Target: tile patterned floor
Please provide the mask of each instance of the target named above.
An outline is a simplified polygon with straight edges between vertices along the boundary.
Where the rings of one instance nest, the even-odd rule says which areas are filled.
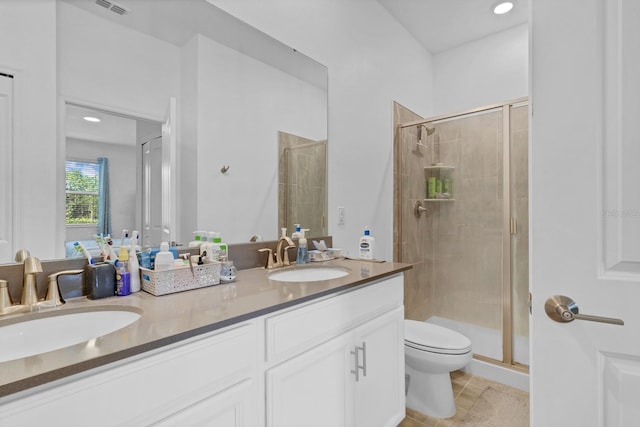
[[[407,408],[407,417],[400,423],[398,427],[453,427],[457,423],[463,421],[468,412],[481,395],[488,387],[514,394],[528,397],[528,393],[486,379],[481,377],[475,376],[460,371],[456,371],[451,374],[456,406],[456,413],[454,417],[443,419],[433,418]],[[520,425],[528,425],[528,420],[521,420]],[[507,425],[498,427],[511,427]]]

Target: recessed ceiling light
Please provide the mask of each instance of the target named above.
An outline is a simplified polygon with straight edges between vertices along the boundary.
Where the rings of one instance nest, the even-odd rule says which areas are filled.
[[[512,9],[514,5],[512,2],[503,2],[499,3],[494,7],[493,12],[494,14],[499,15],[504,14],[512,10]]]
[[[90,122],[99,122],[102,121],[98,118],[90,116],[84,116],[83,119]]]

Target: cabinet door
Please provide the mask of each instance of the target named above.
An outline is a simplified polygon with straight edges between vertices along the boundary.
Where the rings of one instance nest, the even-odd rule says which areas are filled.
[[[230,388],[214,394],[154,424],[160,427],[186,427],[190,426],[197,427],[216,427],[220,426],[231,427],[248,427],[257,425],[257,410],[255,404],[255,384],[253,380],[246,380]]]
[[[360,369],[359,379],[356,383],[355,404],[355,423],[356,427],[395,426],[405,417],[404,370],[404,307],[399,307],[355,329],[355,335],[359,364],[365,369]]]
[[[354,357],[349,353],[352,349],[353,335],[349,332],[311,349],[271,369],[266,372],[267,427],[344,427],[353,425],[353,410],[354,376],[350,373],[354,368]]]

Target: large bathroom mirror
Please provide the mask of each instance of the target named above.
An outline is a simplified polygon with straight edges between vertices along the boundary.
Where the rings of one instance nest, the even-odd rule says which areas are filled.
[[[247,242],[254,234],[271,241],[278,237],[280,227],[300,223],[314,236],[326,235],[327,196],[326,177],[327,116],[327,71],[326,67],[240,21],[204,0],[121,0],[111,1],[79,0],[57,0],[57,68],[61,115],[64,119],[64,167],[73,169],[100,159],[108,159],[111,223],[111,235],[118,239],[123,229],[145,231],[150,220],[153,231],[143,236],[143,244],[154,245],[166,239],[187,243],[195,230],[219,231],[227,243]],[[172,161],[166,161],[167,150],[153,149],[162,132],[171,98],[176,100],[175,144]],[[65,240],[91,240],[97,229],[94,223],[77,224],[65,216]],[[311,162],[315,168],[314,179],[302,178],[290,182],[296,191],[284,191],[282,176],[292,181]],[[174,182],[164,193],[158,188],[165,172]],[[102,122],[87,122],[85,118],[94,116]],[[290,149],[316,143],[313,148]],[[286,175],[281,168],[283,163],[290,167]],[[289,149],[283,150],[283,134],[288,145]],[[314,188],[301,188],[310,180]],[[65,198],[66,186],[59,196]]]

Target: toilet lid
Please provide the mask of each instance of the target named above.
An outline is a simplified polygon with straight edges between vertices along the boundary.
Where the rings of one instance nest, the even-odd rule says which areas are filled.
[[[446,354],[464,354],[471,351],[471,341],[465,336],[453,330],[433,324],[411,320],[405,320],[405,344],[416,349],[430,352]]]

